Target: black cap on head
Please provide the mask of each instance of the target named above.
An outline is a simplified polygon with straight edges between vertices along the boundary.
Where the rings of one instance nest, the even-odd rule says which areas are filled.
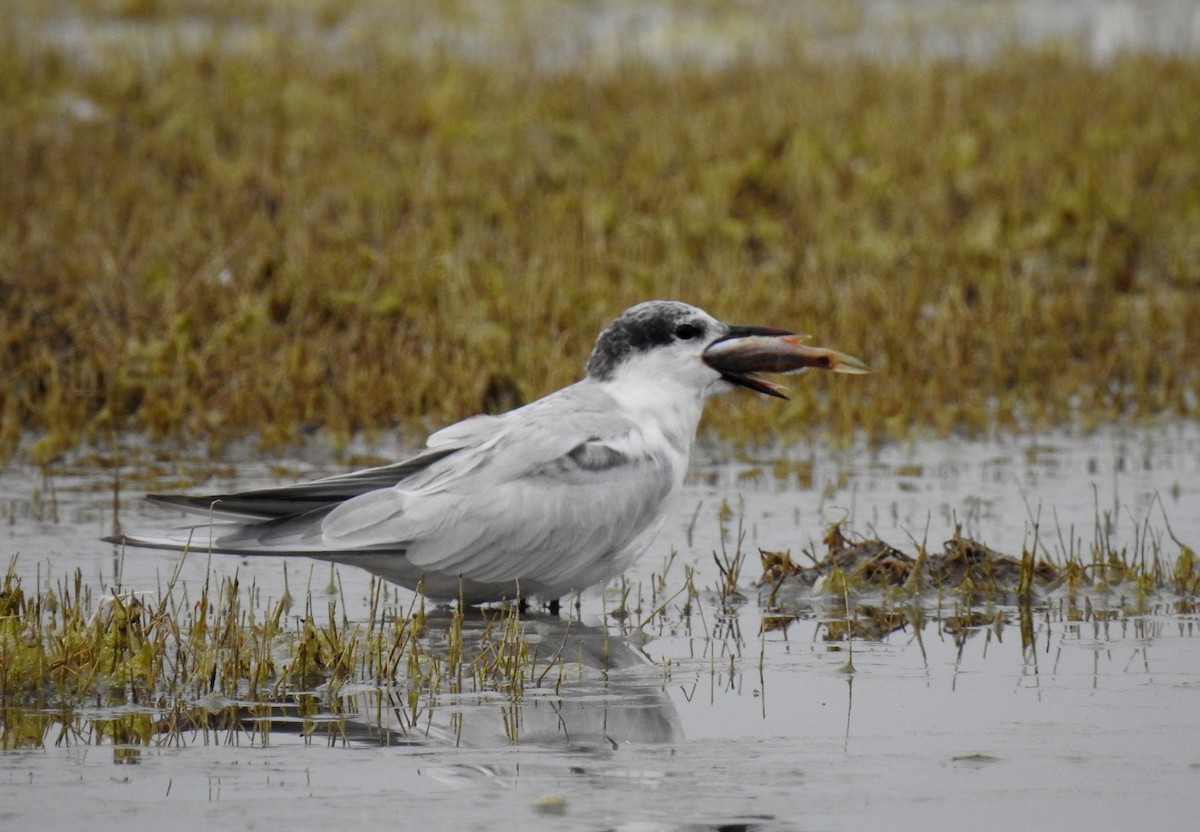
[[[669,344],[677,340],[708,339],[719,333],[711,332],[712,321],[701,309],[676,301],[648,301],[634,306],[625,311],[600,333],[586,365],[586,372],[590,377],[602,380],[610,378],[617,367],[631,355]]]

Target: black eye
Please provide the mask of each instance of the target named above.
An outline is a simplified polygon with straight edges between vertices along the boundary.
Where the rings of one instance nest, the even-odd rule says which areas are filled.
[[[702,333],[702,329],[692,324],[685,323],[679,325],[675,330],[674,335],[681,340],[689,340],[696,337]]]

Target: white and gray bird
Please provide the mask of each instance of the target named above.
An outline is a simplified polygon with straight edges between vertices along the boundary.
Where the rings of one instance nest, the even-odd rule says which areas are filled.
[[[600,333],[580,381],[504,414],[474,416],[430,435],[425,450],[401,462],[310,482],[223,495],[149,495],[151,501],[206,515],[205,523],[159,533],[120,535],[107,539],[130,546],[235,554],[301,556],[356,566],[435,599],[460,599],[472,603],[535,598],[550,602],[622,574],[658,535],[683,480],[703,407],[708,397],[740,386],[784,399],[781,389],[755,372],[797,372],[811,366],[844,373],[867,372],[862,362],[841,352],[803,345],[804,337],[776,328],[726,325],[697,307],[674,301],[649,301],[629,308]]]

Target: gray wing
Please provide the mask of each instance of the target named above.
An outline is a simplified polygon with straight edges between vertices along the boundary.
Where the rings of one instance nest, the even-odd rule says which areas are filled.
[[[480,441],[503,428],[504,422],[509,414],[502,415],[476,415],[441,429],[429,436],[427,440],[427,447],[433,449],[451,446],[457,448],[466,446]]]
[[[503,428],[505,417],[482,415],[469,418],[435,432],[427,440],[427,450],[403,461],[308,482],[232,493],[194,496],[157,494],[147,495],[147,499],[156,503],[211,517],[249,521],[282,518],[325,508],[372,491],[391,488],[459,450],[481,441]]]
[[[504,417],[503,427],[476,444],[435,461],[391,488],[363,494],[317,514],[247,527],[239,534],[221,537],[220,547],[243,550],[284,548],[294,552],[355,552],[404,551],[413,566],[487,582],[509,581],[536,573],[545,584],[624,549],[661,516],[661,507],[681,478],[686,461],[666,443],[649,441],[638,424],[620,415],[607,395],[576,386],[577,395],[545,399]]]

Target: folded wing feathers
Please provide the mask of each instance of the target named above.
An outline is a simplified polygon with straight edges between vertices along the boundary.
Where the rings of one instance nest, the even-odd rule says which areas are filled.
[[[648,464],[651,458],[629,454],[618,446],[629,437],[623,436],[600,451],[600,440],[588,440],[591,450],[573,456],[574,450],[507,485],[503,492],[481,492],[464,500],[461,496],[454,500],[454,518],[426,518],[437,524],[428,535],[414,535],[406,554],[412,564],[485,581],[518,579],[522,574],[538,574],[548,581],[580,568],[583,563],[619,552],[646,526],[672,488],[671,468]],[[605,468],[593,468],[587,478],[580,478],[579,455],[594,466],[602,460]]]
[[[330,477],[306,483],[280,486],[222,495],[189,496],[185,495],[147,495],[150,501],[187,511],[222,518],[238,518],[248,520],[262,520],[283,517],[342,502],[366,493],[392,487],[458,450],[454,447],[441,447],[397,463]]]
[[[473,418],[433,434],[427,451],[401,462],[303,484],[206,497],[154,496],[154,501],[215,517],[235,517],[253,521],[241,524],[207,524],[171,533],[160,545],[180,549],[191,533],[193,548],[240,553],[401,553],[415,567],[482,581],[507,581],[535,573],[548,582],[569,577],[621,553],[652,520],[682,472],[651,456],[637,424],[614,417],[612,402],[603,391],[579,387],[570,401],[551,397],[505,415]]]

